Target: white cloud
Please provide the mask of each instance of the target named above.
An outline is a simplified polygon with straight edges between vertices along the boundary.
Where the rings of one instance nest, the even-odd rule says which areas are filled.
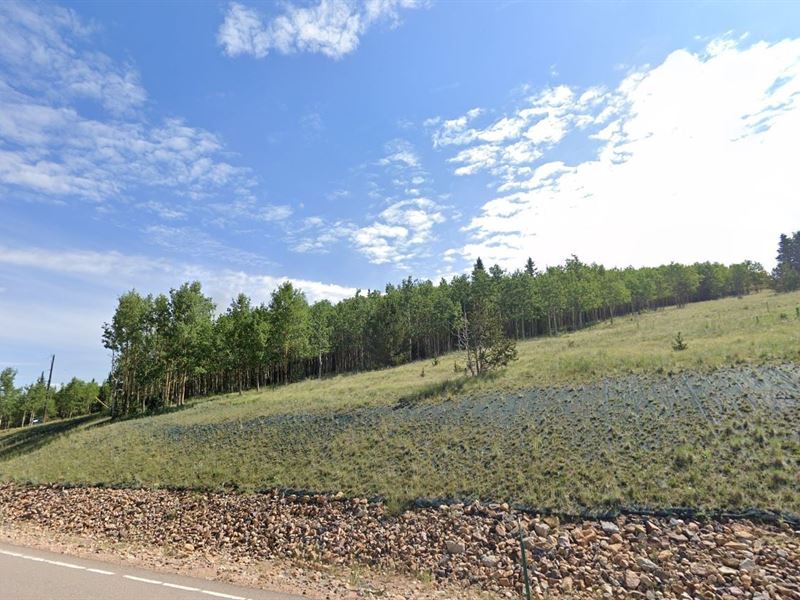
[[[224,20],[217,33],[217,41],[227,56],[251,55],[261,59],[273,50],[286,55],[301,52],[319,53],[337,60],[357,49],[361,37],[370,26],[382,21],[395,25],[399,22],[399,10],[418,6],[417,0],[373,0],[359,1],[337,0],[320,0],[318,4],[302,7],[286,4],[283,13],[269,20],[256,10],[236,2],[230,4]]]
[[[81,21],[72,10],[50,5],[9,1],[0,3],[0,63],[12,76],[15,87],[46,96],[53,102],[60,103],[66,98],[81,98],[95,101],[114,113],[126,113],[141,106],[148,96],[140,83],[138,73],[130,66],[116,64],[103,53],[77,50],[68,40],[83,40],[92,33],[92,28]]]
[[[528,130],[529,141],[542,143],[542,163],[530,166],[529,174],[497,179],[499,195],[486,203],[467,229],[473,239],[456,251],[468,261],[480,256],[486,261],[518,269],[530,255],[539,263],[556,264],[572,253],[610,265],[653,264],[675,261],[716,260],[730,262],[751,258],[771,265],[778,233],[793,229],[800,220],[800,204],[795,196],[800,184],[795,148],[800,135],[800,39],[742,47],[730,41],[712,41],[705,52],[674,51],[659,65],[632,73],[613,91],[587,90],[582,93],[557,87],[532,108],[539,116],[545,109],[549,115]],[[564,125],[600,146],[591,159],[573,162],[553,158],[565,133]],[[463,150],[451,160],[497,169],[489,160],[468,162]],[[490,157],[499,164],[499,151],[493,150]]]
[[[433,239],[433,226],[442,223],[446,220],[442,207],[427,198],[414,198],[394,203],[381,212],[372,224],[358,229],[352,234],[352,240],[357,249],[375,264],[383,264],[392,263],[399,267],[404,268],[410,260],[419,257],[425,250],[425,245]]]
[[[115,251],[101,252],[81,250],[61,250],[57,251],[33,247],[17,249],[0,246],[0,265],[6,265],[36,269],[42,269],[62,274],[94,277],[101,279],[112,275],[122,280],[149,273],[154,270],[169,272],[170,266],[165,260],[126,255]]]
[[[566,135],[568,124],[565,119],[555,116],[547,116],[528,129],[525,133],[525,137],[529,139],[535,144],[552,143],[559,142]]]
[[[98,202],[125,196],[136,187],[167,188],[174,194],[196,199],[210,196],[223,190],[232,195],[249,197],[254,183],[249,171],[226,162],[224,145],[214,133],[189,125],[175,117],[154,125],[140,113],[146,97],[132,68],[119,65],[100,52],[79,50],[92,42],[90,29],[71,11],[48,5],[5,3],[0,5],[0,183],[38,198],[80,197]],[[87,98],[100,105],[92,111],[84,105]]]
[[[331,252],[336,244],[350,237],[357,228],[347,220],[338,220],[331,222],[319,216],[313,216],[305,219],[300,226],[295,228],[296,234],[289,234],[289,242],[291,250],[298,253],[327,254]]]
[[[408,141],[400,139],[401,140],[395,140],[386,145],[387,155],[382,158],[378,161],[378,165],[386,166],[399,163],[400,167],[418,167],[420,164],[420,159],[413,147]]]
[[[294,212],[292,206],[284,204],[261,203],[252,198],[238,199],[230,199],[224,202],[213,202],[208,205],[216,215],[213,222],[219,226],[225,226],[236,221],[257,221],[270,223],[286,221]]]
[[[262,266],[275,264],[259,254],[225,244],[207,233],[194,227],[182,227],[159,224],[146,227],[144,231],[147,238],[151,243],[181,255],[207,259],[220,260],[230,263],[254,266]]]
[[[467,129],[467,125],[475,119],[485,112],[479,108],[473,108],[468,111],[462,116],[455,119],[443,120],[439,117],[430,118],[424,122],[424,126],[430,128],[435,128],[433,135],[433,141],[435,147],[455,144],[460,145],[471,142],[475,139],[475,131]]]
[[[141,204],[141,207],[146,209],[156,214],[163,219],[168,220],[181,220],[187,217],[187,212],[183,209],[177,206],[171,205],[156,201],[149,201]]]
[[[355,288],[299,278],[263,274],[230,269],[215,269],[138,255],[129,255],[114,251],[99,251],[75,249],[56,250],[34,247],[14,249],[0,246],[0,267],[24,267],[33,279],[38,279],[40,272],[77,278],[95,285],[117,289],[123,291],[134,287],[144,293],[164,291],[179,284],[183,281],[198,279],[221,308],[241,291],[250,294],[256,302],[267,301],[270,292],[284,281],[289,281],[305,292],[311,301],[324,298],[334,301],[347,297],[355,293]]]

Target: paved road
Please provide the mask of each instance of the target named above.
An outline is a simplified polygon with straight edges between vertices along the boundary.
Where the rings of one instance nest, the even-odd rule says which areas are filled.
[[[6,544],[0,544],[0,597],[4,600],[211,600],[215,599],[232,600],[300,600],[300,596],[268,592],[187,577],[159,573],[101,562],[83,559]]]

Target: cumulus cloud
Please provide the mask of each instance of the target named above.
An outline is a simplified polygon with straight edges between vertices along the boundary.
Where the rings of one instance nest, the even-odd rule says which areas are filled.
[[[583,128],[603,121],[609,113],[602,117],[593,115],[598,111],[598,105],[608,106],[608,97],[598,88],[591,88],[579,96],[568,86],[561,85],[554,87],[549,87],[528,98],[525,104],[512,113],[479,127],[478,122],[491,113],[483,109],[474,108],[458,118],[445,120],[439,117],[429,119],[424,123],[432,132],[432,140],[435,148],[444,148],[450,146],[467,146],[447,160],[455,165],[454,173],[459,176],[472,175],[481,171],[486,171],[507,181],[530,173],[529,165],[543,156],[545,152],[560,142],[571,130]]]
[[[401,268],[406,266],[408,261],[421,255],[425,251],[425,246],[432,238],[434,225],[445,222],[446,218],[442,207],[427,198],[414,198],[394,203],[382,211],[372,224],[357,229],[352,235],[352,240],[356,248],[374,264],[383,264],[392,263]]]
[[[743,46],[739,40],[715,40],[703,51],[676,50],[659,65],[630,73],[615,89],[574,89],[561,86],[541,92],[510,118],[527,120],[517,136],[489,143],[486,132],[497,132],[496,124],[477,129],[468,117],[458,121],[458,127],[437,122],[433,137],[434,145],[466,145],[451,157],[457,173],[468,175],[485,168],[495,175],[496,196],[485,203],[466,228],[471,240],[451,253],[472,261],[477,257],[517,269],[529,255],[539,263],[556,264],[572,253],[611,265],[652,264],[673,261],[757,259],[770,266],[778,233],[800,221],[800,204],[795,196],[800,182],[794,147],[800,133],[800,39]],[[583,139],[583,148],[595,148],[587,159],[572,161],[560,142],[571,134]],[[525,142],[532,154],[519,156],[524,170],[511,157],[526,150]]]
[[[407,140],[399,139],[388,143],[386,146],[387,155],[379,160],[378,164],[383,166],[398,165],[401,167],[418,167],[421,163],[418,155],[411,144]]]
[[[307,6],[286,5],[282,13],[269,19],[255,9],[236,2],[230,4],[217,34],[217,41],[226,55],[231,57],[246,55],[262,58],[272,51],[287,54],[304,52],[319,53],[332,58],[338,59],[354,51],[358,46],[361,36],[373,25],[379,22],[387,22],[391,25],[398,24],[400,10],[419,6],[417,0],[321,0],[318,4]]]

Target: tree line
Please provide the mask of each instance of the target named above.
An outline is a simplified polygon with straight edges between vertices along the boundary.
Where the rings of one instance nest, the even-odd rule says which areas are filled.
[[[612,319],[633,312],[748,293],[768,285],[769,277],[760,264],[748,261],[728,266],[717,263],[671,264],[653,268],[609,269],[597,264],[586,264],[573,255],[563,264],[539,271],[531,259],[517,271],[508,272],[496,265],[486,269],[479,258],[471,273],[438,282],[408,278],[381,291],[360,292],[335,304],[323,299],[310,305],[302,292],[286,281],[273,292],[268,303],[256,305],[244,293],[236,297],[224,312],[217,314],[214,303],[203,292],[199,282],[185,283],[167,294],[143,295],[133,290],[121,296],[112,320],[103,327],[103,344],[113,353],[111,380],[115,413],[124,414],[182,405],[188,397],[285,384],[305,378],[376,369],[434,357],[459,349],[465,350],[465,369],[476,374],[513,359],[514,345],[502,342],[578,329],[603,319]]]
[[[49,390],[43,373],[33,384],[17,387],[16,380],[17,371],[12,368],[5,368],[0,373],[0,429],[23,426],[45,421],[49,418],[65,418],[97,412],[108,407],[110,392],[108,385],[102,386],[95,381],[85,381],[75,378],[57,389]]]
[[[748,261],[730,265],[708,262],[686,265],[675,263],[655,267],[612,269],[571,257],[562,264],[539,270],[531,258],[518,270],[508,272],[496,265],[486,269],[479,258],[471,272],[438,282],[408,278],[397,284],[388,284],[383,291],[368,290],[333,304],[326,299],[310,304],[302,292],[286,281],[273,292],[268,303],[256,305],[242,293],[221,313],[197,282],[185,283],[166,294],[144,295],[132,290],[120,296],[112,320],[103,326],[102,342],[112,353],[111,373],[104,384],[76,379],[49,393],[43,377],[27,387],[15,387],[15,370],[6,369],[0,373],[0,427],[25,425],[49,415],[65,417],[108,409],[116,416],[182,405],[188,397],[279,385],[302,379],[388,367],[462,350],[465,370],[475,375],[514,359],[514,341],[580,329],[595,322],[637,312],[730,296],[742,296],[769,286],[779,291],[800,290],[800,232],[780,236],[777,265],[770,276],[759,263]]]

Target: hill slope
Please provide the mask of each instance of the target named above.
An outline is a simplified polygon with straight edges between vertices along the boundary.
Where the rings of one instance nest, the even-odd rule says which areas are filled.
[[[179,412],[61,433],[51,442],[24,454],[0,454],[0,477],[25,481],[126,485],[208,487],[234,484],[245,489],[269,487],[341,491],[354,495],[382,495],[398,503],[421,497],[475,496],[513,500],[565,512],[616,504],[657,506],[754,507],[800,512],[800,438],[800,324],[796,312],[800,294],[776,295],[764,293],[741,299],[727,299],[620,319],[572,334],[519,344],[520,360],[493,379],[471,380],[454,371],[457,355],[376,372],[299,383],[277,389],[201,402]],[[689,349],[675,353],[670,343],[680,330]]]

